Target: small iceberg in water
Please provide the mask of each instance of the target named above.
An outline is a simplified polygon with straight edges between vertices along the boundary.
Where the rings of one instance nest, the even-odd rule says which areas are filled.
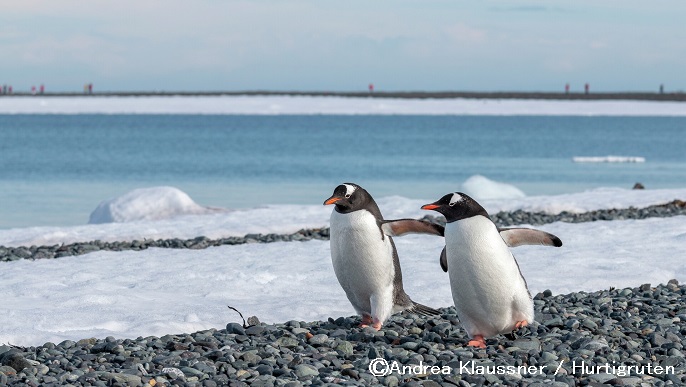
[[[172,218],[183,215],[198,215],[215,213],[225,211],[225,209],[201,206],[196,203],[184,192],[175,187],[156,187],[136,189],[118,197],[106,200],[100,203],[90,215],[88,224],[117,223],[123,223],[137,221],[152,221]]]
[[[605,156],[583,157],[577,156],[572,158],[574,163],[643,163],[647,160],[643,157],[619,156]]]

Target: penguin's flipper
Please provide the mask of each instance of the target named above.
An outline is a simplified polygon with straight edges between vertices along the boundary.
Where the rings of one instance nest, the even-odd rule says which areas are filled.
[[[499,228],[498,230],[505,243],[510,247],[515,247],[523,245],[541,245],[558,247],[562,246],[562,241],[557,236],[543,231],[526,228]]]
[[[437,310],[419,303],[412,301],[413,305],[413,306],[407,309],[405,309],[409,312],[418,314],[426,316],[434,316],[439,315],[442,313],[441,312]]]
[[[444,246],[441,253],[439,261],[441,267],[444,272],[447,272],[448,270],[447,256],[446,251],[446,247]]]
[[[381,221],[381,228],[386,235],[392,236],[400,236],[411,233],[430,234],[440,236],[444,236],[444,227],[436,224],[424,221],[412,219],[400,219],[398,220],[385,220]]]

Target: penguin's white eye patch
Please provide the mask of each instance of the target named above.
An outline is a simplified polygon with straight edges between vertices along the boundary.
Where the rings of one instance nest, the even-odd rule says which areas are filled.
[[[449,206],[454,206],[454,205],[464,199],[463,198],[460,194],[454,193],[449,203]]]
[[[353,193],[356,189],[356,187],[348,184],[344,184],[345,188],[346,186],[346,191],[345,198],[350,198]]]

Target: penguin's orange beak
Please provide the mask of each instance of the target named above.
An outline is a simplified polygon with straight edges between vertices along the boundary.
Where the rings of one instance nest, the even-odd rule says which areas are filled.
[[[434,210],[438,208],[439,208],[439,206],[435,204],[427,204],[423,206],[422,205],[421,209],[426,210]]]
[[[330,205],[335,203],[340,200],[342,199],[339,197],[332,196],[332,197],[326,200],[323,204],[324,205]]]

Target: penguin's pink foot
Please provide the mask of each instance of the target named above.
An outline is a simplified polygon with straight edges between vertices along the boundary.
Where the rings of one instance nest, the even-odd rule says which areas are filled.
[[[528,326],[528,322],[524,320],[522,321],[520,321],[516,322],[515,326],[515,330],[524,327]]]
[[[372,322],[372,320],[371,316],[367,315],[363,315],[362,318],[362,320],[359,327],[364,328],[368,327]]]
[[[372,325],[371,325],[375,330],[379,331],[381,328],[382,324],[379,320],[375,319],[374,320]]]
[[[485,338],[481,335],[475,335],[473,339],[469,341],[467,345],[469,346],[481,348],[486,348]]]

